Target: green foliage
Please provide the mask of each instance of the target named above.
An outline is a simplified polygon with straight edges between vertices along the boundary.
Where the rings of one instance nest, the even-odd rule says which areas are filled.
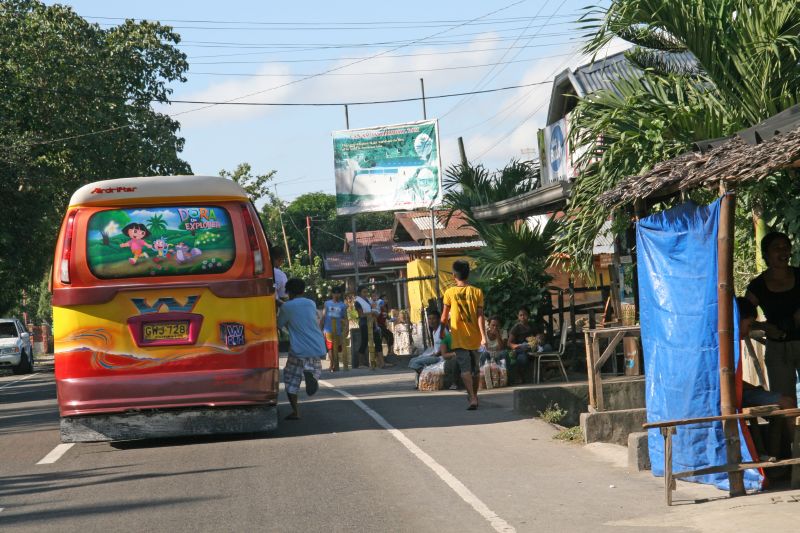
[[[321,304],[328,299],[332,289],[338,282],[322,278],[322,260],[319,256],[315,256],[312,265],[308,264],[307,252],[300,252],[295,257],[291,266],[285,265],[283,269],[288,278],[299,278],[306,282],[306,288],[305,297],[314,300],[319,304]]]
[[[270,183],[274,178],[277,171],[273,170],[263,174],[254,175],[250,163],[240,163],[232,172],[224,170],[220,170],[220,176],[230,179],[240,185],[245,191],[252,202],[256,203],[263,199],[276,200],[276,196],[270,189]]]
[[[549,423],[554,424],[558,424],[568,414],[566,410],[561,408],[557,403],[550,403],[545,410],[539,413],[541,419]]]
[[[584,436],[582,430],[580,426],[573,426],[575,427],[567,428],[553,435],[553,439],[560,440],[568,442],[581,442],[584,440]]]
[[[272,243],[279,245],[283,243],[281,228],[281,213],[291,253],[306,252],[303,256],[307,258],[308,244],[306,226],[306,216],[311,216],[312,251],[317,254],[344,250],[344,233],[351,231],[351,217],[341,217],[336,215],[336,199],[334,195],[319,192],[305,193],[286,205],[276,198],[265,204],[261,211],[261,216],[267,235]],[[367,231],[393,228],[394,214],[386,211],[386,213],[365,213],[356,215],[357,231]]]
[[[162,215],[160,214],[156,214],[148,219],[146,227],[150,232],[154,238],[158,238],[162,236],[167,229],[167,224]]]
[[[106,29],[87,22],[68,7],[59,4],[48,6],[36,0],[7,0],[0,4],[0,188],[6,220],[11,220],[0,236],[0,315],[16,302],[22,289],[37,283],[50,266],[54,243],[70,194],[81,185],[95,180],[131,176],[192,173],[189,165],[178,157],[184,142],[177,134],[179,123],[151,108],[152,102],[167,103],[171,92],[168,82],[183,81],[188,65],[185,55],[174,46],[181,40],[170,28],[154,22],[128,22]]]
[[[564,232],[558,238],[556,250],[571,256],[573,266],[585,272],[591,268],[591,244],[610,213],[596,209],[596,198],[626,176],[642,174],[656,164],[689,149],[694,141],[725,136],[752,125],[800,101],[800,3],[780,0],[613,0],[609,7],[588,7],[581,20],[590,32],[586,52],[597,53],[616,36],[637,45],[626,55],[630,60],[647,70],[641,80],[616,81],[614,91],[602,91],[579,100],[572,120],[572,144],[589,148],[578,161],[582,173],[572,192]],[[699,65],[691,70],[681,70],[665,62],[663,52],[690,51]],[[760,200],[749,185],[739,189],[741,204],[750,209]],[[785,194],[766,198],[766,204],[780,204]]]

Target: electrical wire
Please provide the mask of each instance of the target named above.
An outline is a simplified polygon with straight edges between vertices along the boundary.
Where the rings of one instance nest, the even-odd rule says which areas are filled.
[[[478,64],[430,68],[413,69],[390,71],[382,71],[343,73],[331,73],[330,76],[351,76],[392,75],[410,73],[432,72],[481,68],[494,65],[506,65],[510,63],[524,63],[544,59],[563,57],[571,54],[558,54],[556,55],[535,57],[507,62]],[[262,74],[240,73],[206,72],[192,72],[193,75],[228,76],[255,77],[302,77],[310,75],[301,73],[287,74]]]
[[[226,101],[225,103],[231,103],[249,97],[268,92],[315,78],[381,56],[443,34],[466,25],[462,23],[452,27],[421,38],[408,44],[401,45],[348,64],[323,71],[312,76],[290,81],[270,88],[249,93]],[[38,141],[27,143],[22,143],[12,146],[38,146],[60,142],[130,128],[132,124],[126,124],[121,126],[117,126],[100,130],[43,141]],[[525,0],[517,0],[509,4],[467,22],[472,22],[484,19],[519,4],[524,3]],[[204,110],[222,103],[213,103],[204,106],[169,115],[172,119],[177,116]]]
[[[475,86],[474,90],[480,89],[486,86],[488,83],[497,78],[502,71],[505,70],[506,66],[502,66],[495,72],[499,64],[493,66],[481,79]],[[538,36],[542,28],[546,26],[551,19],[565,4],[567,0],[562,0],[561,4],[551,14],[543,26],[532,36],[525,42],[529,45],[531,41]],[[450,109],[444,114],[439,117],[443,118],[451,113],[470,100],[474,96],[468,95],[459,101]],[[518,50],[512,57],[512,62],[522,51]],[[507,54],[511,52],[510,47],[504,54],[500,61],[502,61]],[[549,1],[547,0],[542,6],[538,14],[542,11]],[[511,44],[517,44],[518,40]]]

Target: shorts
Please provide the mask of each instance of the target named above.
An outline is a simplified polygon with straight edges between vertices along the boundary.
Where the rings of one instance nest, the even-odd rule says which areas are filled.
[[[476,350],[469,350],[457,348],[455,351],[455,357],[461,374],[468,373],[475,375],[479,375],[479,352]]]
[[[283,370],[283,380],[287,393],[294,394],[298,393],[304,372],[311,372],[316,379],[319,379],[321,375],[321,359],[316,357],[300,358],[289,355],[285,366]]]
[[[769,380],[770,390],[786,396],[794,397],[796,393],[797,372],[800,368],[800,341],[787,341],[783,342],[768,340],[765,352],[765,363]]]
[[[330,351],[333,349],[333,345],[334,335],[332,332],[324,332],[325,341],[326,345],[326,349]],[[339,338],[339,350],[340,354],[343,351],[345,342],[343,334]]]

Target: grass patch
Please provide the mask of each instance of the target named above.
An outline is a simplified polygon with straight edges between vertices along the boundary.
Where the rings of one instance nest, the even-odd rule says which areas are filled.
[[[544,411],[539,411],[540,418],[545,421],[552,424],[558,424],[567,415],[567,411],[559,407],[558,403],[550,403]]]
[[[553,439],[565,441],[570,442],[574,442],[583,441],[583,434],[580,426],[576,426],[569,428],[567,428],[553,435]]]

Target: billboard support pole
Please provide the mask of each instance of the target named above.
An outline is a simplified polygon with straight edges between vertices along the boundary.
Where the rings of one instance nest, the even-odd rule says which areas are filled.
[[[351,227],[353,239],[352,246],[352,251],[354,267],[355,281],[354,293],[357,293],[358,287],[360,283],[359,274],[358,249],[356,230],[356,218],[354,214],[351,219]],[[350,129],[348,104],[344,104],[346,129]]]
[[[437,310],[442,311],[440,287],[439,264],[436,243],[436,219],[434,207],[431,205],[431,220],[432,228],[431,232],[432,242],[432,255],[435,280],[435,289]]]

